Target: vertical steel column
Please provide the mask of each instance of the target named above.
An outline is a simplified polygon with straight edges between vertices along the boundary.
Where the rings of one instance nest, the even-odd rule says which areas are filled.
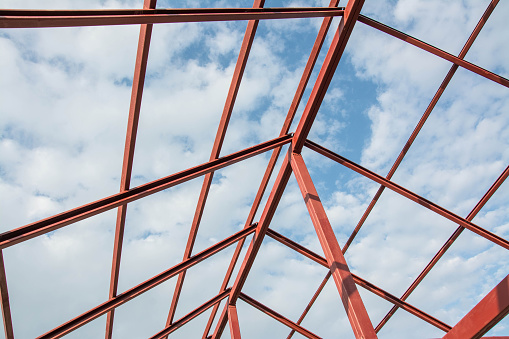
[[[133,82],[125,146],[120,189],[120,193],[129,190],[132,170],[136,139],[140,111],[150,43],[152,30],[152,24],[144,24],[140,26],[140,31]],[[118,207],[115,235],[109,294],[109,299],[114,298],[117,294],[119,273],[123,240],[127,207],[127,204]],[[114,308],[107,315],[105,339],[111,339],[112,335],[114,316]],[[144,0],[143,9],[154,9],[156,5],[156,0]]]
[[[509,313],[509,274],[492,290],[467,314],[442,338],[446,339],[480,338]]]
[[[231,339],[241,339],[241,335],[240,330],[238,319],[237,310],[235,305],[228,305],[228,319],[230,330]]]
[[[235,68],[228,94],[218,128],[210,158],[210,161],[217,159],[220,153],[239,88],[258,25],[258,20],[250,20],[248,23]],[[195,213],[189,235],[183,259],[184,261],[191,256],[194,245],[213,177],[214,171],[205,175]],[[168,327],[173,321],[186,273],[184,270],[178,277],[173,296],[166,324]],[[252,8],[261,8],[264,4],[265,0],[255,0]],[[215,308],[219,305],[218,303]]]
[[[333,17],[326,17],[323,20],[304,70],[302,76],[281,130],[280,135],[286,135],[292,123],[310,77],[332,21]],[[245,225],[247,226],[252,224],[256,213],[258,209],[280,153],[281,146],[273,151],[250,211]],[[245,241],[240,241],[237,245],[228,269],[222,284],[220,291],[225,290],[228,284]],[[207,337],[218,309],[220,305],[215,305],[212,310],[210,317],[203,334],[202,339]],[[336,7],[340,0],[332,0],[328,7]]]
[[[336,285],[349,319],[351,326],[356,337],[365,339],[377,337],[354,281],[323,207],[303,159],[300,154],[293,153],[291,156],[291,165],[313,223]]]
[[[0,299],[2,310],[2,314],[4,327],[5,339],[13,339],[14,337],[13,332],[12,319],[11,315],[9,299],[7,283],[3,256],[3,252],[0,248]]]

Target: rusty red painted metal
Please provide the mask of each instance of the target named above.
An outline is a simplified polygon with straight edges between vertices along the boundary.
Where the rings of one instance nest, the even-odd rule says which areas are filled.
[[[303,144],[318,110],[338,63],[353,28],[356,18],[359,14],[364,1],[350,1],[344,13],[349,15],[342,17],[341,21],[318,77],[315,83],[310,99],[307,104],[294,136],[293,148],[300,144]],[[260,225],[264,225],[260,229],[260,243],[256,242],[252,243],[249,249],[244,262],[241,267],[239,274],[232,290],[232,296],[229,301],[235,303],[237,298],[244,283],[253,261],[260,246],[266,229],[268,225],[262,224],[260,220]],[[289,175],[290,167],[285,158],[281,172],[285,166],[286,174],[282,176]],[[270,210],[267,215],[269,223],[274,212]],[[273,203],[270,196],[266,208],[271,209],[269,203]],[[288,178],[282,183],[285,187]],[[216,333],[222,333],[221,327]],[[224,319],[219,321],[224,324]],[[276,180],[279,184],[279,176]]]
[[[331,271],[333,279],[336,285],[356,338],[377,338],[374,329],[349,269],[323,207],[301,155],[296,153],[292,153],[291,158],[291,165],[314,226],[327,261],[327,265]]]
[[[235,305],[252,266],[257,253],[261,246],[264,237],[289,179],[291,172],[290,164],[287,155],[284,160],[266,204],[256,228],[255,234],[250,244],[231,290],[228,304]],[[219,320],[213,336],[213,338],[220,337],[226,323],[227,314],[223,312]]]
[[[458,68],[458,64],[453,64],[441,84],[422,116],[390,170],[385,179],[391,180],[392,177],[415,140],[418,134],[444,92]],[[462,60],[466,55],[475,40],[497,4],[498,4],[499,0],[492,0],[457,57]],[[348,240],[343,248],[343,253],[345,253],[375,205],[385,188],[382,184],[378,190]]]
[[[113,309],[121,305],[177,275],[181,272],[195,265],[216,253],[231,245],[242,238],[246,237],[254,232],[256,226],[253,226],[240,231],[218,243],[206,249],[186,260],[142,283],[93,308],[77,317],[59,326],[43,335],[37,338],[59,338],[73,331]]]
[[[2,249],[106,211],[118,207],[109,296],[108,300],[45,334],[39,338],[58,338],[107,313],[106,339],[111,338],[114,321],[114,309],[119,306],[178,274],[178,279],[165,328],[151,338],[164,338],[212,306],[212,311],[202,338],[210,338],[209,333],[221,301],[227,300],[211,338],[220,338],[228,322],[232,338],[240,338],[240,329],[236,306],[239,298],[291,328],[290,338],[295,331],[309,338],[319,338],[300,325],[328,280],[332,275],[356,337],[373,338],[397,309],[401,308],[448,333],[444,338],[480,337],[509,312],[509,281],[507,277],[481,301],[453,328],[405,301],[461,233],[466,228],[509,250],[508,241],[472,223],[473,219],[509,175],[509,166],[501,175],[468,216],[463,218],[390,181],[457,69],[462,67],[509,88],[509,80],[463,59],[499,1],[492,0],[458,57],[360,14],[364,0],[349,0],[345,8],[336,8],[338,0],[331,1],[329,7],[263,8],[264,0],[255,0],[253,8],[221,8],[155,9],[155,0],[144,0],[144,9],[58,10],[0,10],[0,28],[27,28],[141,24],[129,114],[120,189],[119,193],[42,220],[0,234],[0,290],[5,336],[9,339],[14,337]],[[152,26],[156,23],[225,21],[249,20],[209,161],[205,163],[134,188],[129,188]],[[306,140],[357,20],[451,62],[452,66],[388,174],[386,179],[313,142]],[[324,17],[279,137],[221,158],[220,152],[259,20]],[[343,255],[386,187],[460,225],[400,299],[350,272]],[[127,204],[202,175],[204,180],[182,262],[117,296],[117,289]],[[266,234],[330,270],[296,323],[244,294],[242,289]],[[273,152],[243,229],[215,245],[193,256],[192,252],[214,171],[269,150]],[[304,145],[380,184],[380,188],[342,250],[339,245],[300,153]],[[174,317],[186,270],[236,242],[237,246],[218,294],[175,322]],[[325,254],[325,258],[268,228],[293,170]],[[334,16],[341,18],[337,29],[294,135],[287,135]],[[374,330],[356,287],[356,284],[396,305]],[[254,219],[282,148],[291,142],[290,146],[258,223]],[[253,237],[232,288],[228,286],[246,237],[253,233]]]
[[[323,17],[334,17],[343,15],[343,9],[326,7],[320,8],[312,7],[296,8],[259,9],[245,8],[201,9],[182,9],[148,10],[143,11],[137,10],[127,10],[123,12],[116,10],[90,10],[78,12],[74,11],[58,11],[16,10],[12,11],[6,10],[0,10],[0,28],[31,28],[54,27],[98,26],[113,25],[152,24],[171,23],[252,20],[284,19]]]
[[[401,297],[402,300],[406,300],[415,289],[450,247],[463,231],[465,227],[459,226],[419,275]],[[509,166],[508,166],[473,209],[465,219],[470,221],[472,220],[507,178],[509,175]],[[376,328],[378,332],[397,310],[397,306],[394,306],[379,323]]]
[[[499,75],[489,71],[453,55],[449,53],[399,31],[367,17],[360,15],[358,20],[363,23],[411,44],[457,65],[506,87],[509,87],[509,80]]]
[[[256,31],[258,24],[258,20],[251,20],[248,23],[236,65],[228,94],[219,125],[209,161],[219,158],[222,146],[238,92],[243,74],[245,69]],[[207,199],[214,172],[211,172],[205,175],[192,224],[185,250],[183,260],[188,259],[191,255],[192,251]],[[184,280],[186,271],[183,271],[178,277],[170,308],[166,325],[168,326],[172,323]],[[252,8],[263,8],[264,0],[256,0]]]
[[[207,336],[207,338],[213,338],[211,339],[220,338],[223,332],[226,325],[226,323],[228,319],[228,308],[229,304],[225,303],[223,310],[216,325],[216,327],[212,336]]]
[[[221,300],[225,299],[229,294],[229,288],[193,310],[178,320],[169,325],[159,332],[151,337],[149,339],[160,339],[168,336],[168,335],[187,323],[214,305],[219,304]]]
[[[348,2],[345,11],[327,54],[303,113],[295,132],[294,139],[292,146],[294,152],[300,153],[311,128],[336,69],[345,48],[363,4],[365,0],[352,0]]]
[[[0,248],[4,248],[27,240],[49,232],[92,216],[153,194],[208,173],[219,169],[256,155],[286,144],[291,141],[291,135],[279,137],[271,140],[243,150],[174,174],[108,197],[76,208],[4,233],[0,234]]]
[[[302,76],[281,130],[280,135],[285,135],[288,133],[310,77],[332,21],[331,17],[324,18],[313,46]],[[251,208],[245,225],[250,225],[253,221],[260,204],[273,171],[280,154],[281,146],[273,151],[258,190]],[[244,242],[240,241],[237,245],[223,282],[221,286],[220,291],[224,290],[228,284],[241,252]],[[207,337],[218,309],[219,305],[215,305],[212,311],[202,337],[204,339]],[[337,7],[339,0],[332,0],[328,7]]]
[[[128,120],[120,188],[120,193],[129,190],[132,170],[138,125],[148,57],[150,43],[152,30],[152,24],[145,24],[140,27],[139,39],[133,80],[130,106]],[[127,208],[127,203],[118,207],[115,234],[109,294],[110,299],[117,295],[118,282],[120,266],[124,232]],[[105,339],[111,339],[112,335],[114,318],[114,308],[107,315]],[[156,0],[144,0],[144,9],[154,9],[156,6]]]
[[[301,315],[296,323],[298,325],[300,325],[306,316],[316,300],[322,291],[328,281],[332,275],[330,270],[329,270],[324,278],[316,291],[308,304]],[[293,328],[287,337],[287,339],[293,338],[292,337],[296,332]]]
[[[290,320],[273,310],[259,302],[243,293],[241,293],[239,297],[242,300],[278,321],[287,326],[291,328],[307,338],[314,339],[321,339],[317,335]]]
[[[256,229],[255,236],[251,242],[232,289],[230,296],[229,303],[235,305],[237,299],[246,280],[257,253],[261,246],[263,239],[276,210],[278,204],[290,177],[291,171],[289,160],[287,155],[284,160],[275,182]]]
[[[509,249],[509,241],[506,240],[495,234],[484,229],[438,205],[408,190],[359,165],[323,147],[307,139],[306,146],[327,157],[386,187],[403,196],[423,206],[448,219],[464,227],[494,243],[507,249]]]
[[[9,298],[6,276],[3,256],[3,252],[0,248],[0,300],[2,311],[2,315],[4,327],[4,333],[6,339],[13,339],[14,337],[11,312]]]
[[[230,328],[230,337],[233,339],[240,339],[241,335],[239,323],[238,319],[237,310],[235,305],[230,305],[229,303],[228,308],[228,320]]]
[[[445,339],[457,339],[470,338],[475,339],[480,338],[509,313],[509,274],[494,288],[443,337]]]
[[[352,274],[354,282],[358,285],[401,308],[442,330],[447,331],[451,329],[451,327],[442,321],[433,317],[412,305],[369,282],[355,274]],[[285,245],[323,266],[329,269],[329,265],[326,259],[286,237],[270,229],[269,228],[267,235]],[[297,324],[301,323],[325,285],[332,275],[330,269],[301,316]],[[293,331],[289,336],[290,338],[293,334]]]

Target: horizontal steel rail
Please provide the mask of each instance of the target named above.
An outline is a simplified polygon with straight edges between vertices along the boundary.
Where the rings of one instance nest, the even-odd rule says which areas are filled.
[[[239,298],[250,305],[254,307],[278,321],[287,326],[298,332],[302,335],[308,338],[315,339],[321,339],[317,335],[299,325],[296,324],[285,317],[266,306],[252,298],[241,292]]]
[[[44,11],[36,10],[0,10],[0,28],[31,28],[54,27],[100,26],[115,25],[149,24],[172,23],[199,22],[250,20],[283,19],[342,16],[344,12],[342,8],[319,7],[303,7],[301,8],[264,8],[260,9],[248,8],[202,9],[175,9],[115,10],[103,10],[65,11],[51,10]]]
[[[244,238],[255,231],[257,225],[252,225],[212,246],[167,270],[140,284],[95,307],[39,337],[39,339],[59,338],[71,332],[115,308],[116,308],[143,293],[153,288],[184,271],[231,245],[239,240]]]
[[[464,230],[464,227],[458,225],[458,227],[444,244],[414,281],[412,283],[402,296],[401,299],[406,300],[422,281],[442,257]],[[466,220],[471,221],[484,206],[503,183],[509,175],[509,166],[508,166],[473,209],[466,218]],[[397,306],[394,306],[379,323],[375,329],[377,331],[382,328],[397,310]]]
[[[257,145],[203,164],[182,171],[116,194],[39,221],[0,234],[0,248],[4,248],[16,244],[76,222],[155,193],[214,171],[288,143],[291,141],[292,135],[285,135]]]
[[[353,280],[358,285],[401,308],[425,321],[446,332],[450,330],[451,326],[435,318],[412,305],[400,299],[388,292],[358,276],[352,273]],[[269,228],[267,232],[267,235],[310,259],[327,268],[329,267],[325,258],[284,236]]]
[[[321,50],[333,18],[331,17],[326,17],[323,20],[302,75],[291,104],[280,132],[280,136],[287,134],[289,130],[301,101],[303,95]],[[248,225],[252,223],[260,205],[261,201],[273,172],[276,162],[280,155],[281,147],[272,150],[272,154],[255,197],[245,224]],[[236,248],[221,287],[221,291],[227,287],[235,266],[238,260],[243,245],[243,241],[239,241]],[[206,338],[210,330],[213,321],[218,311],[219,305],[215,305],[212,311],[203,334],[202,339]],[[328,7],[336,7],[340,0],[331,0]]]
[[[226,290],[216,296],[187,314],[167,327],[148,339],[160,339],[165,337],[169,334],[173,332],[187,323],[211,307],[217,304],[229,295],[230,289],[226,289]]]
[[[312,180],[306,165],[301,154],[291,153],[291,163],[293,171],[307,208],[324,254],[327,261],[327,265],[331,272],[333,280],[340,296],[354,334],[357,339],[376,339],[377,336],[362,299],[359,293],[346,260],[342,253],[336,237]]]
[[[506,87],[509,87],[509,80],[501,76],[462,59],[431,45],[413,37],[365,16],[359,15],[358,21],[406,42],[422,49],[437,56],[484,77],[500,84]]]
[[[508,241],[493,233],[467,220],[432,202],[389,180],[331,151],[311,141],[306,140],[306,146],[315,151],[376,182],[411,200],[448,219],[458,224],[483,237],[490,241],[507,249],[509,249],[509,241]]]

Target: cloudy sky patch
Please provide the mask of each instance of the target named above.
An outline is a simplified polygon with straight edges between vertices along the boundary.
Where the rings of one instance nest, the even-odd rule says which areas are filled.
[[[1,228],[4,232],[118,192],[119,188],[139,25],[121,26],[0,30],[0,162]],[[208,161],[244,34],[246,22],[154,24],[131,181],[131,188]],[[356,26],[317,117],[309,138],[385,177],[452,64],[359,22]],[[508,89],[460,67],[400,166],[391,180],[465,218],[509,163],[509,95]],[[116,215],[113,210],[3,250],[16,338],[33,338],[107,300]],[[273,138],[279,134],[321,22],[320,18],[260,21],[221,153],[225,155]],[[399,297],[458,226],[387,188],[345,255],[353,272]],[[129,204],[118,291],[126,290],[181,261],[202,182],[201,177]],[[407,301],[450,325],[454,325],[509,272],[508,251],[466,230]],[[362,13],[457,56],[489,2],[401,0],[397,1],[366,1]],[[245,286],[245,292],[295,322],[326,274],[326,269],[267,237],[264,242]],[[270,154],[262,154],[215,172],[193,255],[243,228]],[[344,167],[307,149],[302,152],[340,245],[344,245],[379,186]],[[155,334],[164,327],[176,279],[172,279],[118,308],[115,317],[114,338],[141,338]],[[506,15],[509,4],[501,0],[465,59],[507,78],[509,74]],[[189,270],[176,315],[177,319],[217,294],[233,251],[233,246]],[[270,227],[320,254],[323,253],[293,174]],[[333,281],[329,282],[302,325],[324,338],[353,335]],[[472,222],[506,239],[509,235],[509,188],[505,182]],[[289,329],[240,300],[238,308],[241,333],[248,338],[286,336]],[[406,337],[411,338],[438,337],[444,333],[400,309],[379,334],[380,338]],[[4,1],[4,8],[142,8],[142,1],[25,1]],[[392,305],[359,287],[372,322],[376,326]],[[176,338],[200,337],[208,319],[209,310],[171,335]],[[297,114],[299,119],[339,21],[334,20]],[[104,335],[104,315],[71,334],[70,338],[94,338]],[[266,6],[327,5],[316,1],[284,3],[267,1]],[[503,320],[489,334],[508,335],[509,322]],[[196,6],[196,2],[160,2],[157,7]],[[225,7],[231,3],[209,1],[202,6]],[[255,222],[259,217],[269,193],[264,194]],[[250,7],[252,2],[235,4]]]

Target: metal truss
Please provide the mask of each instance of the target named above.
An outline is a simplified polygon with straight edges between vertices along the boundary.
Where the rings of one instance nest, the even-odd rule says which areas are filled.
[[[327,8],[264,8],[264,0],[255,0],[252,8],[156,9],[156,0],[145,0],[143,9],[129,10],[0,10],[0,28],[30,28],[141,24],[133,81],[120,189],[118,193],[36,222],[0,234],[0,289],[5,338],[14,338],[2,249],[41,235],[111,209],[118,208],[108,300],[46,333],[38,338],[59,338],[107,313],[105,339],[111,339],[113,331],[115,308],[171,278],[177,280],[165,327],[150,338],[165,338],[208,308],[212,310],[202,338],[220,338],[228,323],[232,339],[241,338],[242,320],[238,318],[236,305],[239,299],[289,327],[288,339],[296,332],[308,338],[320,338],[300,325],[328,280],[332,277],[356,338],[376,338],[378,332],[400,308],[444,331],[444,338],[479,338],[509,313],[509,274],[456,325],[449,325],[405,301],[465,229],[509,250],[509,241],[473,223],[473,219],[509,175],[509,165],[465,219],[391,181],[394,174],[459,66],[508,88],[509,80],[463,59],[499,1],[491,1],[460,53],[456,56],[360,14],[364,0],[349,0],[345,8],[340,8],[335,0]],[[230,21],[245,19],[248,23],[210,157],[208,162],[136,187],[130,185],[138,124],[153,24],[168,24],[180,22]],[[354,27],[357,21],[451,62],[452,66],[386,177],[381,176],[307,139],[308,135]],[[273,19],[322,17],[323,21],[282,128],[279,137],[225,156],[220,155],[225,136],[259,21]],[[351,273],[344,255],[380,197],[387,188],[456,223],[457,229],[402,296],[398,297]],[[180,263],[120,294],[117,290],[127,207],[129,203],[200,176],[204,178],[183,258]],[[243,293],[242,289],[266,235],[328,269],[328,273],[299,319],[294,322]],[[197,254],[192,255],[194,245],[215,171],[267,151],[273,152],[243,229]],[[301,153],[304,146],[381,185],[343,248],[339,245]],[[232,259],[217,295],[178,320],[174,318],[187,269],[236,243]],[[324,253],[323,257],[269,228],[272,219],[292,172],[296,179]],[[340,17],[340,22],[321,68],[295,132],[288,133],[334,17]],[[358,290],[358,285],[395,305],[377,325],[373,326]],[[284,144],[289,146],[259,220],[254,220]],[[250,241],[247,252],[233,281],[232,276],[246,240]],[[221,300],[227,300],[224,310],[217,316]]]

